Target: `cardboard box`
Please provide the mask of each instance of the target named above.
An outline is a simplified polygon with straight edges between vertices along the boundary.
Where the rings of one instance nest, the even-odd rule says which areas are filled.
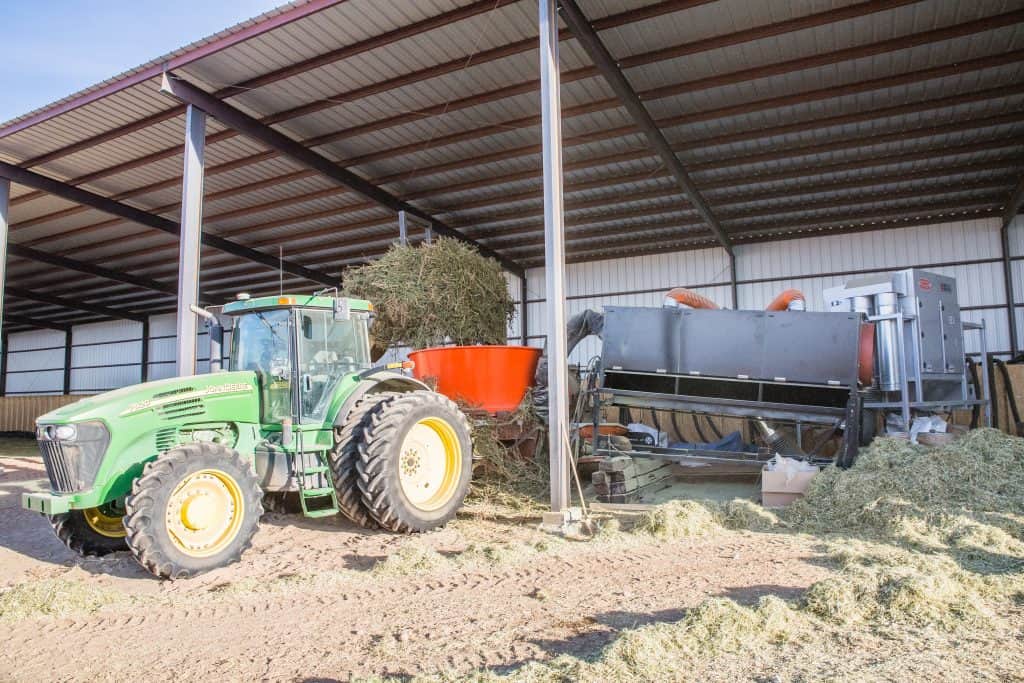
[[[820,471],[816,467],[814,471],[791,472],[762,470],[762,505],[766,508],[782,508],[788,506],[803,495],[813,477]]]

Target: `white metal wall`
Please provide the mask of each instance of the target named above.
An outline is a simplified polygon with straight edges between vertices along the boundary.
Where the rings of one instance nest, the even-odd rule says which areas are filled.
[[[8,362],[6,387],[8,394],[45,394],[62,393],[65,337],[64,331],[39,330],[8,335]]]
[[[822,290],[860,274],[920,266],[956,277],[965,320],[984,321],[989,331],[989,350],[1006,353],[1010,348],[999,240],[999,219],[992,218],[897,229],[737,246],[738,307],[760,309],[780,291],[793,286],[805,292],[810,310],[824,310]],[[570,265],[567,270],[567,312],[570,316],[585,309],[609,305],[660,306],[665,292],[675,286],[688,286],[726,307],[732,307],[727,256],[722,249],[713,249],[633,257]],[[92,393],[140,381],[141,323],[114,321],[74,327],[71,383],[72,393]],[[61,393],[63,380],[64,332],[34,331],[9,335],[7,391],[11,394]],[[174,375],[175,318],[169,314],[150,318],[149,377],[153,380]],[[547,327],[544,270],[540,267],[527,272],[528,343],[543,347]],[[1024,343],[1024,219],[1024,215],[1011,224],[1010,238],[1018,316],[1019,337]],[[521,308],[518,277],[509,276],[508,281],[518,312],[509,327],[510,344],[520,342]],[[584,364],[600,351],[597,339],[589,339],[574,352],[571,361]],[[200,373],[208,369],[206,332],[201,328],[197,341]],[[384,360],[404,359],[406,349],[393,349]],[[975,339],[968,337],[968,351],[976,351]],[[225,355],[231,335],[226,334]]]
[[[792,286],[805,292],[809,310],[825,310],[822,290],[861,275],[918,266],[957,278],[959,299],[965,321],[986,321],[989,351],[1007,353],[1010,347],[999,239],[1000,219],[989,218],[913,227],[736,246],[739,309],[761,309],[779,292]],[[727,256],[722,248],[573,264],[567,266],[567,314],[571,315],[586,308],[612,304],[649,306],[662,304],[664,292],[675,286],[691,287],[725,307],[732,307]],[[544,269],[539,268],[528,271],[529,343],[542,347],[546,330]],[[1024,217],[1018,217],[1011,227],[1011,254],[1014,258],[1014,281],[1018,308],[1024,304]],[[599,351],[599,341],[590,338],[569,359],[582,364]],[[968,334],[968,352],[977,352],[977,334]],[[1024,312],[1018,310],[1018,325],[1024,341]]]
[[[136,383],[141,380],[142,340],[142,323],[133,321],[110,321],[75,326],[72,331],[70,394],[92,394]],[[65,334],[61,331],[41,330],[10,334],[6,393],[10,395],[63,393]],[[173,377],[175,370],[176,322],[173,313],[150,317],[149,380]],[[206,330],[201,327],[197,339],[197,372],[208,372],[208,342]],[[230,340],[230,331],[225,331],[224,347],[225,361]]]

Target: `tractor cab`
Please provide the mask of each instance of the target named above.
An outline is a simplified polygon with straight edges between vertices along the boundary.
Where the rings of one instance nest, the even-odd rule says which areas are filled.
[[[233,371],[253,371],[260,387],[261,423],[279,424],[286,419],[294,419],[297,424],[324,424],[339,383],[347,376],[370,368],[369,325],[371,306],[367,301],[321,296],[293,296],[289,295],[237,300],[225,306],[223,312],[233,318],[229,369]]]

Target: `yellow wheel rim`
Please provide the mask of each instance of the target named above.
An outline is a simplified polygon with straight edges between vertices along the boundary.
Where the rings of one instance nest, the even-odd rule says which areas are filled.
[[[123,515],[109,514],[105,506],[101,507],[96,507],[82,510],[83,516],[88,526],[97,533],[103,536],[111,538],[122,538],[126,536],[126,531],[122,522]]]
[[[402,444],[399,457],[399,481],[406,499],[414,506],[423,511],[432,511],[440,508],[450,501],[458,487],[462,471],[462,451],[456,431],[448,422],[441,418],[431,417],[418,421],[407,433]]]
[[[170,495],[166,511],[166,522],[171,541],[182,552],[194,557],[206,557],[218,553],[230,544],[239,531],[244,514],[244,502],[240,488],[234,478],[221,470],[207,469],[187,475]]]

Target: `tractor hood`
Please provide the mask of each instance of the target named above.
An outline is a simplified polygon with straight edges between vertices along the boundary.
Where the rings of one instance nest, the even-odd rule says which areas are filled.
[[[56,409],[37,418],[37,423],[47,424],[102,420],[108,423],[120,419],[147,416],[152,420],[174,422],[223,419],[223,415],[230,415],[230,421],[258,422],[258,386],[255,372],[235,371],[164,379],[130,386],[89,397]]]

